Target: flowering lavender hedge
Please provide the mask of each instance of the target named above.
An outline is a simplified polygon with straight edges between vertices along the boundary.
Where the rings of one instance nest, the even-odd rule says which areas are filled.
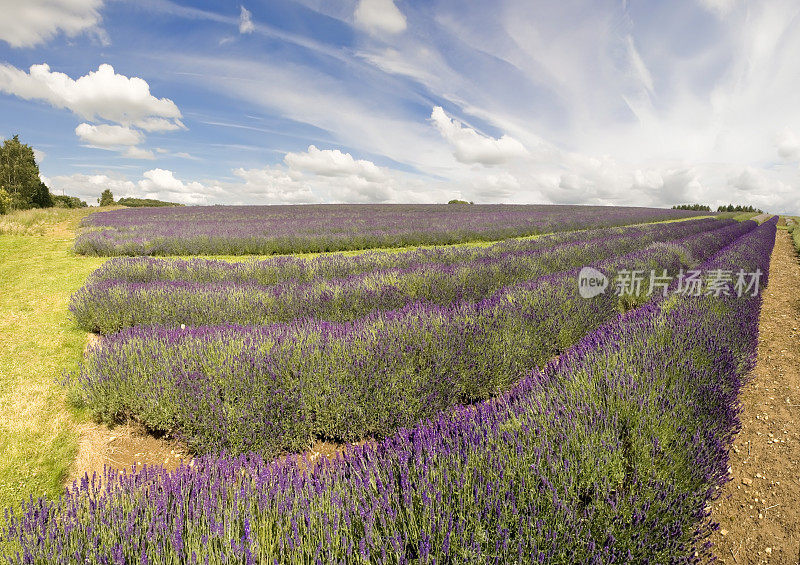
[[[89,255],[262,255],[437,244],[449,244],[470,241],[487,241],[557,231],[629,224],[698,216],[697,212],[659,209],[586,206],[504,205],[315,205],[310,206],[233,206],[125,209],[94,214],[84,220],[84,226],[91,229],[77,238],[74,247],[76,252]]]
[[[456,301],[477,301],[488,297],[501,288],[641,249],[652,243],[681,239],[691,258],[706,247],[705,239],[719,237],[714,233],[738,233],[748,227],[733,221],[702,220],[694,222],[680,222],[624,229],[618,234],[595,233],[592,239],[568,241],[541,248],[537,240],[528,240],[533,249],[528,249],[525,241],[518,241],[512,246],[505,244],[484,248],[482,252],[470,252],[471,260],[457,263],[451,259],[467,254],[447,251],[376,254],[369,258],[347,257],[315,263],[306,273],[320,273],[315,279],[304,276],[268,286],[252,280],[273,277],[277,267],[270,262],[241,270],[214,262],[204,278],[217,278],[221,273],[229,276],[214,282],[188,282],[184,280],[155,280],[151,282],[133,282],[108,278],[108,272],[99,274],[73,295],[70,308],[80,326],[88,331],[111,333],[127,327],[153,325],[174,327],[225,324],[265,324],[309,317],[330,321],[349,321],[365,316],[374,311],[399,309],[412,302],[419,301],[444,306]],[[149,277],[185,275],[190,281],[199,278],[204,264],[185,263],[172,267],[156,265]],[[363,272],[368,265],[391,265],[393,261],[401,266]],[[139,261],[130,267],[134,279],[143,278]],[[324,276],[333,272],[356,274],[334,279]],[[296,260],[292,272],[305,273]],[[119,274],[120,268],[116,265],[108,270]],[[422,261],[415,264],[413,257],[421,257]],[[434,257],[442,258],[444,262],[433,262]]]
[[[454,562],[551,563],[690,563],[706,557],[706,536],[712,527],[705,508],[727,478],[728,448],[738,425],[737,393],[755,358],[760,297],[711,296],[675,297],[628,312],[593,332],[542,371],[535,371],[508,393],[476,406],[459,408],[378,443],[352,448],[347,454],[309,470],[300,457],[266,463],[259,456],[203,457],[170,473],[159,467],[124,474],[108,471],[103,480],[85,478],[57,501],[32,500],[6,525],[5,539],[21,547],[11,562],[175,563],[179,562],[438,563]],[[702,267],[767,271],[775,234],[775,220],[769,220],[711,258]]]
[[[577,295],[577,269],[503,288],[492,296],[476,303],[461,301],[445,306],[415,302],[397,311],[377,312],[353,323],[329,323],[309,319],[263,327],[205,327],[183,330],[137,327],[112,336],[91,353],[74,381],[78,391],[99,417],[109,420],[131,415],[154,429],[177,432],[195,452],[260,452],[268,456],[306,448],[315,436],[352,442],[367,437],[383,437],[459,403],[484,399],[508,389],[533,367],[540,366],[619,312],[619,300],[610,292],[588,301]],[[605,270],[633,269],[677,271],[718,250],[757,225],[748,221],[595,263]]]
[[[530,252],[554,248],[559,245],[611,238],[624,235],[632,239],[642,239],[650,243],[667,229],[676,238],[732,224],[736,220],[728,219],[701,218],[665,224],[657,223],[581,230],[554,233],[531,238],[514,238],[483,245],[452,245],[433,247],[422,247],[399,251],[367,250],[356,254],[344,253],[328,253],[311,257],[291,255],[235,262],[200,258],[191,259],[142,257],[117,257],[110,259],[89,276],[87,285],[111,280],[141,283],[161,281],[249,283],[267,286],[289,281],[310,282],[315,280],[332,279],[390,269],[405,269],[426,264],[452,265],[488,258],[496,258],[510,252]]]

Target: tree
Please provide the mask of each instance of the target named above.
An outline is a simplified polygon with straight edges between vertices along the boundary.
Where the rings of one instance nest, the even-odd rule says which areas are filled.
[[[100,198],[98,200],[99,206],[109,206],[114,204],[114,199],[113,194],[110,189],[105,189],[102,193]]]
[[[87,207],[87,203],[83,201],[76,197],[64,195],[53,195],[52,198],[56,207],[63,208],[83,208]]]
[[[31,202],[35,207],[44,208],[54,207],[54,203],[52,197],[46,184],[40,180],[36,190],[31,198]]]
[[[11,196],[4,189],[0,188],[0,214],[4,214],[9,211],[12,203]]]
[[[32,148],[20,142],[16,134],[12,139],[5,140],[0,150],[0,187],[8,193],[12,201],[11,207],[24,209],[36,206],[44,207],[52,205],[47,187],[42,182],[39,176],[39,171]]]

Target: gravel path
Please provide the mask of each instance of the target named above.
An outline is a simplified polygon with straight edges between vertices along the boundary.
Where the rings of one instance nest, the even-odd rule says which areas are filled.
[[[741,397],[742,409],[742,429],[735,441],[731,455],[732,480],[726,485],[720,498],[713,506],[712,518],[720,522],[720,530],[712,537],[718,562],[746,564],[765,563],[800,564],[800,263],[787,231],[779,230],[771,259],[769,288],[765,292],[761,315],[758,357],[755,370]]]

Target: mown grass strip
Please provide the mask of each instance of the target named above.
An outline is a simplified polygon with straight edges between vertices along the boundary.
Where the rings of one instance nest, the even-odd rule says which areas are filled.
[[[103,259],[77,257],[69,251],[72,241],[67,235],[77,214],[53,215],[57,222],[39,226],[44,236],[0,235],[0,344],[0,412],[3,416],[0,420],[0,503],[7,507],[30,494],[55,496],[61,491],[63,478],[73,458],[77,445],[76,420],[67,407],[60,382],[64,370],[77,365],[86,342],[86,333],[77,328],[66,307],[70,295],[79,288],[87,276],[102,263]]]

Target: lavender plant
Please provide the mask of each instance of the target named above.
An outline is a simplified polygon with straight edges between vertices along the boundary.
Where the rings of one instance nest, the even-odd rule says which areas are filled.
[[[310,317],[322,320],[343,322],[357,319],[379,310],[394,310],[416,301],[443,306],[457,301],[474,302],[489,297],[501,288],[641,249],[652,243],[680,239],[691,257],[705,247],[704,239],[717,237],[716,233],[738,233],[749,228],[745,223],[708,221],[682,222],[627,229],[622,234],[561,243],[529,251],[523,241],[502,252],[490,247],[482,254],[471,252],[474,258],[465,262],[450,261],[462,254],[439,251],[435,254],[408,253],[428,260],[431,255],[447,258],[445,263],[428,261],[413,263],[405,256],[396,262],[405,266],[362,272],[366,266],[379,264],[397,256],[376,253],[374,258],[348,257],[335,261],[321,261],[309,270],[324,273],[314,278],[305,277],[267,286],[244,279],[241,271],[215,263],[206,278],[216,277],[220,273],[230,275],[219,282],[188,282],[181,280],[134,282],[106,278],[107,274],[100,274],[72,296],[70,308],[80,326],[89,331],[111,333],[127,327],[157,325],[173,327],[230,324],[266,324]],[[162,267],[157,272],[172,275],[184,272],[189,279],[199,278],[204,264],[183,263],[176,268]],[[252,267],[244,271],[245,275],[271,277],[276,267],[270,261],[261,269]],[[335,272],[356,272],[341,278],[328,278],[332,266]],[[133,266],[134,273],[140,273],[138,266]]]
[[[153,563],[221,562],[402,563],[500,562],[505,563],[691,563],[707,557],[706,536],[713,526],[705,509],[727,477],[727,452],[738,425],[737,395],[755,356],[760,296],[711,295],[696,297],[676,296],[629,312],[606,323],[540,371],[535,370],[508,393],[475,406],[457,408],[379,442],[353,448],[335,460],[310,468],[300,456],[268,462],[257,455],[202,457],[170,474],[159,466],[122,474],[113,471],[75,483],[58,501],[30,500],[19,515],[8,514],[3,539],[18,546],[19,552],[9,556],[12,563]],[[767,271],[775,234],[774,219],[738,239],[702,264],[703,269]]]
[[[136,327],[108,338],[90,356],[73,382],[89,407],[106,421],[132,416],[154,429],[178,433],[197,452],[259,452],[270,456],[306,448],[315,436],[351,442],[367,437],[383,437],[457,404],[484,399],[508,389],[533,367],[540,366],[620,311],[617,297],[609,293],[588,301],[577,296],[577,269],[502,288],[489,298],[477,302],[457,301],[445,306],[416,302],[397,310],[379,311],[351,323],[333,323],[303,318],[288,324],[244,327],[232,326],[177,329]],[[753,221],[691,236],[670,245],[659,245],[595,264],[610,271],[629,269],[676,271],[719,249],[757,225]]]
[[[262,255],[424,245],[438,245],[475,241],[490,241],[549,232],[638,223],[696,216],[697,212],[633,207],[494,205],[457,206],[451,205],[316,205],[311,206],[234,206],[124,209],[95,214],[85,220],[86,231],[77,238],[74,247],[77,253],[91,255]]]
[[[108,260],[88,278],[88,285],[110,280],[140,283],[160,281],[244,283],[268,286],[290,281],[301,283],[327,279],[334,279],[390,269],[405,269],[426,264],[455,265],[488,258],[495,258],[513,252],[531,252],[552,249],[560,245],[625,236],[630,239],[650,243],[664,238],[673,239],[734,224],[732,219],[702,218],[664,224],[658,223],[560,232],[531,238],[508,239],[485,245],[453,245],[393,251],[366,250],[355,255],[343,253],[327,253],[310,258],[292,255],[236,262],[199,258],[192,259],[141,257],[116,257]]]

